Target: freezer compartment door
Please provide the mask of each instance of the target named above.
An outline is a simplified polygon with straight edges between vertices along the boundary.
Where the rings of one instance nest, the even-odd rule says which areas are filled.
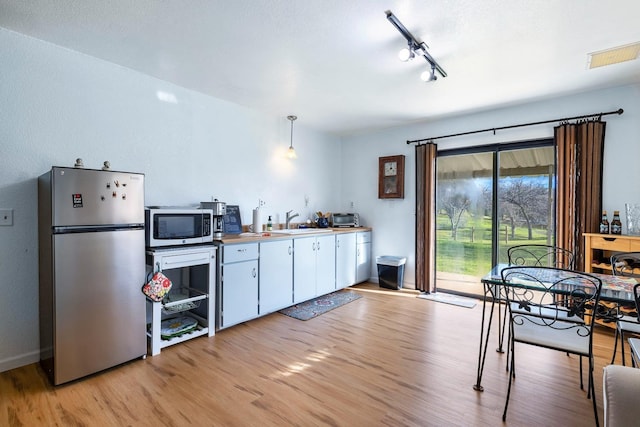
[[[52,203],[52,226],[56,227],[75,226],[87,226],[121,224],[144,224],[144,175],[133,173],[55,167],[51,169]]]
[[[145,280],[144,230],[123,230],[121,231],[63,234],[54,236],[54,373],[54,384],[61,384],[114,366],[146,354],[146,316],[145,298],[140,289]]]

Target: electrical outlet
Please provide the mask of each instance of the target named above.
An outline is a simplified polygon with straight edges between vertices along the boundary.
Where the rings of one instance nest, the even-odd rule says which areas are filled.
[[[13,224],[13,209],[0,209],[0,226],[12,226]]]

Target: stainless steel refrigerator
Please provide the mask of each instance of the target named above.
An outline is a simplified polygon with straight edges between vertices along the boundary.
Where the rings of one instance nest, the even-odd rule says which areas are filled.
[[[146,355],[146,316],[145,298],[141,291],[145,278],[144,207],[144,175],[136,173],[56,167],[38,178],[40,317],[40,362],[54,385],[65,383]]]

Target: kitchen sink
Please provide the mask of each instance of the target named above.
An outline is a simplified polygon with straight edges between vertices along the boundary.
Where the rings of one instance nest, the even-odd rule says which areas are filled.
[[[295,235],[306,234],[310,234],[326,232],[331,232],[334,230],[323,228],[325,229],[315,228],[299,228],[297,229],[284,229],[274,230],[270,232],[273,234],[288,234]]]

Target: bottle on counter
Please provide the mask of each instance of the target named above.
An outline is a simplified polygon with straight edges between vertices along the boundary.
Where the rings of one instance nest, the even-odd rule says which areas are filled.
[[[613,220],[612,218],[611,225],[611,234],[615,234],[620,235],[622,232],[622,225],[619,214],[619,211],[614,211]]]
[[[272,231],[272,220],[271,216],[268,216],[267,227],[267,231]]]
[[[600,224],[599,229],[600,234],[609,234],[610,230],[610,225],[608,220],[607,213],[608,212],[604,211],[603,210],[602,217]]]

